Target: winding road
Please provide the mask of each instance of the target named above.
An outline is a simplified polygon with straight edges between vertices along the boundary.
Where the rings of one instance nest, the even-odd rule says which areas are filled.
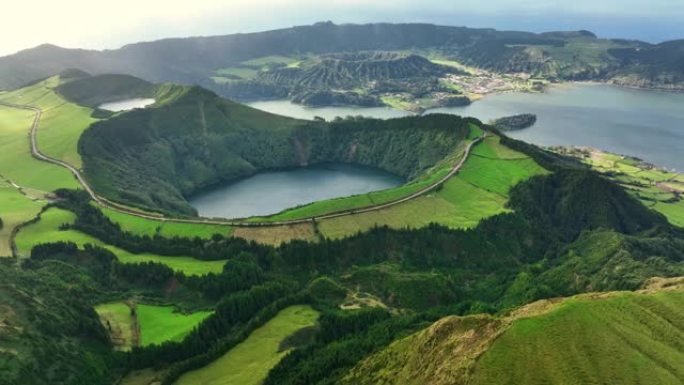
[[[449,173],[434,183],[407,196],[385,203],[353,209],[344,210],[311,217],[290,220],[263,222],[252,222],[204,218],[176,218],[166,217],[160,214],[153,214],[137,210],[111,201],[96,194],[78,169],[64,161],[48,156],[39,151],[36,137],[42,115],[41,109],[31,106],[14,104],[0,101],[0,105],[8,107],[32,111],[35,115],[30,130],[31,153],[34,158],[66,168],[74,175],[83,188],[98,205],[126,214],[142,218],[160,221],[184,223],[222,225],[237,227],[256,227],[277,226],[310,223],[319,220],[335,218],[385,209],[414,199],[431,191],[456,174],[461,168],[467,159],[473,146],[481,142],[487,135],[486,133],[469,143],[466,147],[463,155],[460,159],[452,168]]]

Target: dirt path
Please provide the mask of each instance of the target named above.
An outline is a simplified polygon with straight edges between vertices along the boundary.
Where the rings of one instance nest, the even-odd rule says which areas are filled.
[[[58,165],[69,170],[75,177],[94,202],[101,206],[123,213],[142,218],[166,222],[221,225],[237,227],[253,227],[276,226],[309,223],[317,220],[328,219],[385,209],[408,201],[423,195],[433,190],[457,173],[466,161],[473,146],[481,142],[487,135],[487,133],[468,144],[459,162],[455,164],[447,175],[434,183],[414,193],[390,202],[359,208],[340,211],[312,217],[290,220],[266,222],[249,222],[226,219],[225,220],[202,218],[195,219],[166,217],[160,214],[147,213],[136,209],[113,202],[96,194],[78,169],[61,160],[50,157],[40,152],[36,137],[42,114],[41,110],[37,107],[0,102],[0,104],[9,107],[33,111],[35,115],[30,131],[31,154],[36,159]]]

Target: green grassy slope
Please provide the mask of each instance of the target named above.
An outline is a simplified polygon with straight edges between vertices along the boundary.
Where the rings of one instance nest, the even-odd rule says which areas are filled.
[[[680,284],[674,288],[649,290],[641,292],[618,292],[586,294],[566,299],[544,300],[522,307],[505,316],[496,317],[485,315],[444,318],[421,332],[395,342],[384,350],[366,359],[349,372],[342,383],[355,385],[389,383],[397,385],[442,384],[587,384],[591,383],[614,384],[638,384],[643,383],[680,384],[684,374],[684,287]]]
[[[225,260],[211,261],[203,261],[187,256],[161,256],[147,253],[133,254],[117,247],[108,245],[89,235],[73,230],[60,230],[59,227],[63,224],[71,224],[75,218],[74,214],[68,211],[56,208],[50,208],[42,214],[39,221],[24,228],[18,233],[16,241],[20,254],[25,256],[29,255],[32,247],[38,244],[61,241],[70,241],[81,247],[86,244],[101,246],[113,252],[122,263],[158,262],[166,265],[173,269],[189,275],[200,275],[212,272],[217,273],[221,271]]]
[[[96,121],[91,115],[92,109],[68,102],[54,90],[63,82],[58,75],[45,80],[24,88],[4,94],[0,99],[11,103],[34,106],[43,110],[43,115],[41,120],[37,137],[41,152],[49,156],[62,160],[79,168],[83,165],[77,148],[77,144],[80,136],[89,125]]]
[[[437,223],[454,228],[473,228],[483,219],[506,211],[509,190],[518,183],[533,176],[548,173],[544,169],[524,154],[512,150],[499,143],[499,137],[490,137],[474,148],[472,153],[459,173],[445,182],[441,188],[436,191],[407,202],[382,210],[320,221],[319,228],[322,234],[331,238],[340,238],[377,226],[385,225],[396,228],[418,228],[431,223]]]
[[[658,202],[652,206],[655,210],[665,215],[672,224],[682,227],[684,227],[684,201],[680,201],[675,203],[670,203]]]
[[[0,181],[0,218],[2,221],[2,225],[0,229],[0,256],[5,257],[12,256],[11,243],[11,237],[13,232],[16,227],[36,216],[40,210],[42,203],[34,201],[19,192],[19,190],[3,181]]]
[[[684,373],[684,292],[678,291],[649,294],[622,293],[606,298],[581,297],[566,301],[550,312],[541,316],[517,320],[485,353],[474,367],[472,384],[536,384],[545,382],[559,384],[584,383],[638,384],[642,383],[665,384],[681,384]]]
[[[78,186],[77,182],[68,171],[60,167],[36,160],[30,155],[30,146],[28,134],[35,114],[29,111],[0,106],[0,174],[19,185],[28,189],[38,190],[42,192],[49,192],[59,188],[74,188]],[[11,102],[15,101],[20,102],[10,94],[4,94],[0,96],[0,100]]]
[[[8,107],[0,106],[0,175],[2,192],[0,198],[0,215],[6,224],[0,231],[0,255],[10,255],[9,244],[9,236],[13,227],[31,219],[38,213],[40,207],[45,204],[43,196],[47,193],[63,187],[73,189],[81,187],[68,170],[33,158],[30,153],[29,132],[34,116],[33,112]],[[47,154],[64,160],[77,166],[80,165],[80,157],[76,151],[76,143],[80,134],[93,120],[90,116],[91,110],[66,101],[52,89],[60,83],[62,88],[74,82],[62,82],[57,76],[46,80],[16,91],[0,94],[0,100],[13,103],[35,105],[45,110],[39,128],[39,147]],[[165,236],[180,236],[209,238],[215,233],[227,234],[231,232],[230,226],[193,225],[148,220],[104,209],[105,213],[127,230],[135,233],[152,235],[158,233]],[[159,85],[157,90],[161,103],[175,99],[183,87]],[[10,181],[21,188],[23,195],[12,186]]]
[[[208,317],[211,313],[210,311],[201,311],[188,314],[183,314],[176,312],[174,308],[169,306],[157,306],[141,304],[136,307],[141,329],[141,345],[159,344],[166,341],[179,341],[203,320]]]
[[[10,235],[15,227],[33,218],[39,211],[41,206],[45,204],[45,194],[59,188],[75,188],[79,185],[68,171],[57,166],[42,162],[31,157],[28,133],[34,117],[32,112],[8,107],[0,106],[0,216],[5,224],[0,231],[0,256],[6,256],[11,255],[10,244]],[[0,100],[11,100],[12,94],[1,94]]]
[[[193,238],[198,237],[205,239],[211,238],[213,234],[220,234],[225,236],[233,234],[233,227],[222,225],[198,224],[156,220],[138,217],[107,208],[101,207],[101,211],[114,222],[118,224],[126,231],[141,235],[159,235],[167,237],[172,237],[176,236]]]
[[[319,314],[309,306],[297,305],[286,308],[280,312],[263,326],[256,330],[243,342],[215,361],[203,368],[189,372],[180,377],[176,384],[181,385],[214,385],[225,384],[258,385],[264,380],[269,370],[279,362],[288,350],[281,350],[279,346],[284,339],[300,329],[314,325]]]

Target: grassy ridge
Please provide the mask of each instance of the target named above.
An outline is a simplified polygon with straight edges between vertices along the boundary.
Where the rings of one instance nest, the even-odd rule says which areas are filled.
[[[523,154],[512,150],[500,144],[498,137],[491,137],[476,146],[460,172],[445,182],[440,189],[407,202],[382,210],[320,221],[319,229],[322,234],[330,238],[339,238],[372,228],[385,225],[396,228],[418,228],[431,223],[437,223],[454,228],[470,228],[476,226],[481,219],[504,212],[509,190],[518,183],[532,176],[547,173],[544,169]]]
[[[284,309],[264,325],[256,330],[243,342],[232,349],[220,358],[203,368],[184,374],[175,384],[180,385],[214,385],[225,384],[258,385],[265,379],[270,369],[276,365],[289,350],[280,350],[280,345],[283,340],[300,329],[314,325],[319,313],[308,306],[298,305]]]
[[[508,195],[510,188],[533,175],[539,174],[541,169],[532,159],[499,143],[499,137],[488,137],[483,145],[475,147],[472,155],[457,176],[481,189],[504,196]]]
[[[507,211],[504,207],[506,199],[495,194],[489,193],[464,182],[458,178],[450,178],[438,193],[425,195],[393,207],[376,211],[323,220],[318,225],[321,233],[328,238],[340,238],[362,232],[377,226],[387,226],[395,228],[419,228],[432,223],[438,223],[455,228],[471,228],[477,225],[481,219]]]
[[[549,313],[536,317],[516,321],[484,354],[475,367],[472,384],[537,384],[546,382],[557,383],[602,383],[625,384],[649,383],[658,384],[681,384],[684,373],[684,291],[645,294],[622,293],[606,298],[582,297],[568,300]]]
[[[681,384],[684,372],[684,287],[680,285],[673,289],[651,289],[640,292],[589,293],[565,299],[543,300],[521,307],[504,316],[477,315],[462,317],[446,317],[422,331],[395,342],[385,349],[367,358],[350,371],[341,383],[350,385],[393,384],[397,385],[446,384],[470,385],[485,384],[660,384]]]
[[[81,247],[86,244],[97,245],[112,251],[122,263],[158,262],[164,264],[177,271],[181,271],[188,275],[200,275],[213,272],[217,273],[221,271],[226,260],[210,261],[203,261],[187,256],[162,256],[146,253],[134,254],[114,246],[108,245],[89,235],[73,230],[60,230],[60,225],[72,223],[75,218],[74,214],[68,211],[56,208],[50,208],[42,214],[39,221],[24,228],[18,233],[16,241],[20,254],[25,256],[29,255],[31,248],[37,244],[61,241],[73,242]]]

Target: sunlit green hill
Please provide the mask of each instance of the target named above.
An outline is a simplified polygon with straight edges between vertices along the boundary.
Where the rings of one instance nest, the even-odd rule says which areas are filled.
[[[681,384],[684,375],[684,280],[653,280],[653,286],[666,285],[639,292],[614,292],[587,294],[569,298],[539,301],[515,310],[509,314],[500,316],[479,315],[444,318],[421,332],[395,342],[386,349],[357,365],[343,380],[343,384],[436,384],[489,384],[613,384]]]

